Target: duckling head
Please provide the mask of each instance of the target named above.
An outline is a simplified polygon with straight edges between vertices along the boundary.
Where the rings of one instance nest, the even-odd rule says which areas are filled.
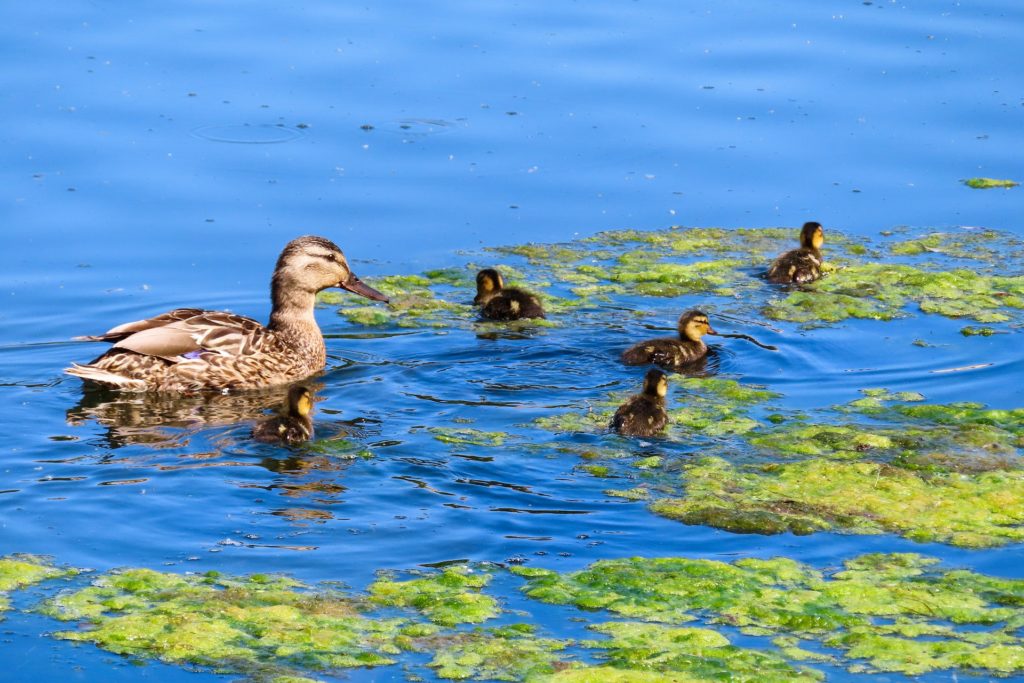
[[[668,387],[666,374],[662,371],[657,369],[651,369],[645,374],[643,389],[643,394],[653,397],[664,398],[667,394]]]
[[[387,302],[388,297],[362,282],[351,270],[341,250],[331,240],[316,236],[303,236],[289,242],[279,256],[272,279],[272,295],[275,306],[290,292],[299,295],[314,295],[321,290],[331,287],[339,287],[369,299]]]
[[[503,278],[497,270],[492,268],[480,270],[476,277],[477,293],[474,299],[474,304],[480,304],[485,302],[500,292],[504,286]]]
[[[312,410],[313,404],[311,391],[306,385],[295,385],[289,389],[287,401],[289,417],[307,418]]]
[[[706,314],[698,310],[693,310],[683,313],[678,322],[678,327],[681,338],[693,341],[698,341],[706,334],[714,335],[718,333],[710,326],[709,320]]]
[[[817,222],[806,222],[801,229],[800,238],[801,247],[808,249],[819,250],[824,242],[823,226]]]

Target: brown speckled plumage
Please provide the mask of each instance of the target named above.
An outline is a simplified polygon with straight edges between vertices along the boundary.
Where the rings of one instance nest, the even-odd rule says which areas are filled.
[[[658,338],[641,342],[626,350],[620,358],[625,365],[638,365],[653,364],[672,371],[680,371],[705,357],[708,348],[701,338],[706,334],[715,334],[705,314],[696,309],[683,313],[678,322],[679,337]]]
[[[667,378],[661,370],[651,369],[645,376],[642,393],[633,396],[618,408],[611,422],[611,428],[621,435],[648,437],[663,431],[669,421],[665,407],[665,396],[667,392]]]
[[[270,283],[273,307],[267,327],[252,319],[231,313],[181,308],[149,319],[121,325],[104,334],[82,339],[115,342],[113,347],[87,365],[74,365],[65,372],[103,385],[128,390],[185,391],[247,389],[278,385],[302,379],[324,368],[326,357],[324,342],[313,312],[317,291],[338,286],[371,299],[386,301],[384,296],[361,282],[350,270],[341,250],[323,237],[308,236],[295,239],[283,248]]]
[[[801,230],[800,239],[801,247],[787,252],[778,257],[769,270],[766,276],[769,282],[780,284],[799,284],[811,282],[820,278],[822,271],[822,255],[820,248],[824,241],[823,229],[820,223],[814,222],[806,222]]]
[[[496,269],[483,269],[477,275],[477,292],[473,303],[481,306],[481,317],[497,321],[507,321],[528,318],[545,318],[543,308],[538,298],[529,292],[514,288],[505,288],[503,278]]]

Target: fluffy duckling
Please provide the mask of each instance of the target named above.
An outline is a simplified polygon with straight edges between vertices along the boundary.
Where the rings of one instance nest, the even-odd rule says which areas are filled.
[[[645,376],[642,392],[629,398],[623,405],[618,408],[611,422],[611,429],[622,435],[648,437],[661,432],[667,424],[668,418],[665,407],[665,397],[667,393],[667,377],[661,370],[650,369]]]
[[[312,397],[310,389],[303,385],[297,385],[290,388],[283,414],[263,420],[255,425],[252,431],[252,437],[259,441],[271,443],[279,443],[287,445],[295,445],[309,440],[313,434],[313,424],[311,416],[312,406]]]
[[[535,295],[516,288],[505,288],[502,276],[496,269],[488,268],[480,271],[476,277],[477,293],[474,299],[474,305],[481,305],[481,317],[497,321],[507,321],[525,318],[546,318],[540,300]]]
[[[289,383],[305,378],[324,368],[327,349],[313,313],[317,292],[330,287],[339,287],[369,299],[387,302],[387,297],[359,280],[351,271],[341,250],[332,242],[322,237],[306,236],[290,241],[280,254],[271,281],[272,312],[266,326],[250,318],[230,313],[190,308],[178,309],[152,318],[120,325],[101,335],[78,338],[83,340],[113,342],[115,346],[86,365],[73,364],[66,373],[112,388],[135,391],[157,391],[180,392],[207,390],[252,389]]]
[[[821,248],[824,242],[823,226],[817,222],[806,222],[801,229],[800,238],[800,248],[785,253],[778,257],[768,272],[766,277],[771,283],[784,284],[795,283],[799,284],[811,282],[821,277],[822,261]]]
[[[624,352],[620,358],[625,365],[635,365],[654,364],[669,370],[680,371],[689,365],[704,358],[707,353],[707,347],[701,338],[707,334],[717,334],[710,325],[707,315],[698,310],[691,310],[682,314],[678,322],[679,338],[672,337],[653,339],[638,343]]]

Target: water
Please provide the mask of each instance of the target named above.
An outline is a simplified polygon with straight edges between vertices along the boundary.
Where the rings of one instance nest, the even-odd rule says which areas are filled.
[[[248,441],[235,405],[84,405],[79,381],[60,374],[63,367],[95,356],[96,348],[66,340],[184,304],[266,318],[269,270],[282,244],[296,235],[316,232],[338,241],[362,277],[466,263],[459,250],[530,241],[560,241],[622,227],[798,225],[809,218],[863,236],[902,225],[928,229],[972,225],[1024,234],[1024,192],[969,190],[958,181],[973,176],[1022,179],[1024,10],[1017,3],[731,2],[357,4],[181,3],[163,9],[97,2],[13,4],[0,9],[8,67],[2,78],[4,215],[0,321],[1,551],[45,553],[68,565],[105,569],[121,566],[236,572],[283,571],[310,581],[338,579],[364,587],[378,571],[458,559],[499,561],[522,556],[538,566],[573,569],[604,557],[669,554],[716,558],[786,555],[824,567],[868,551],[917,550],[981,571],[1021,577],[1018,549],[971,552],[884,536],[742,536],[674,523],[602,494],[608,483],[576,470],[576,459],[537,457],[522,449],[447,448],[424,430],[467,418],[478,428],[517,432],[515,425],[633,386],[634,374],[614,364],[615,352],[645,332],[635,323],[549,329],[536,338],[480,338],[468,330],[367,333],[324,308],[318,315],[331,356],[319,386],[320,430],[346,430],[374,456],[350,461],[292,454]],[[789,406],[808,408],[851,400],[866,385],[921,391],[934,401],[976,399],[1003,408],[1023,405],[1015,335],[959,340],[960,323],[932,316],[888,327],[864,323],[762,338],[785,347],[783,355],[732,342],[723,353],[722,373],[783,391]],[[12,613],[5,623],[14,681],[45,678],[185,680],[213,676],[151,664],[139,670],[99,651],[36,638],[54,622]],[[905,335],[955,340],[939,348],[907,350]],[[993,365],[968,374],[929,372],[974,363],[980,353]],[[399,673],[356,671],[353,679],[370,680]],[[674,312],[653,321],[670,328]],[[251,416],[274,397],[245,408]],[[172,423],[156,438],[151,426]]]

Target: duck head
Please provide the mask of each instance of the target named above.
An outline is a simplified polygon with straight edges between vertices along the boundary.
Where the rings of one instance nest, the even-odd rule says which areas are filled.
[[[485,302],[500,292],[504,285],[503,279],[501,275],[496,269],[490,268],[479,271],[476,277],[477,293],[474,299],[474,304],[480,304]]]
[[[326,238],[315,236],[303,236],[289,242],[279,256],[272,279],[272,293],[275,303],[285,290],[313,294],[330,287],[342,288],[372,300],[387,302],[388,297],[364,283],[351,271],[343,253],[335,244]]]
[[[714,335],[718,333],[710,326],[709,320],[706,314],[698,310],[692,310],[684,313],[680,318],[678,324],[679,333],[681,338],[692,341],[699,341],[706,334]]]
[[[651,397],[660,398],[664,398],[667,394],[667,376],[663,371],[656,369],[651,369],[645,375],[643,387],[643,394]]]
[[[301,418],[307,418],[311,412],[313,406],[312,395],[309,387],[302,385],[296,385],[289,389],[287,400],[288,414],[290,417]]]
[[[806,222],[801,229],[800,238],[801,247],[807,249],[819,250],[824,242],[823,226],[817,222]]]

